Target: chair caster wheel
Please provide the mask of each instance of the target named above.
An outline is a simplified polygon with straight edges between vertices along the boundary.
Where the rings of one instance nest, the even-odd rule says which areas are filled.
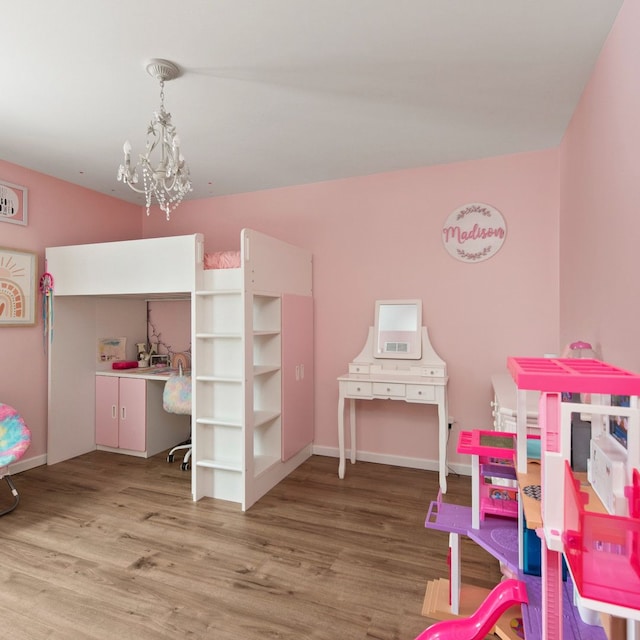
[[[167,462],[171,463],[174,462],[174,455],[172,454],[168,454],[167,458]]]
[[[184,471],[186,471],[190,469],[191,468],[190,463],[183,463],[185,462],[181,463],[181,469]]]

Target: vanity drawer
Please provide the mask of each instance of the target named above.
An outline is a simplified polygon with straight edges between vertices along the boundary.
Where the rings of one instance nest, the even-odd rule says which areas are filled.
[[[349,363],[349,374],[369,374],[370,370],[370,364],[363,364]]]
[[[352,397],[362,396],[365,397],[370,397],[372,394],[372,383],[365,381],[348,381],[347,384],[347,396]]]
[[[393,397],[405,397],[405,385],[398,383],[387,383],[377,382],[373,384],[373,391],[374,395],[378,396]]]
[[[408,399],[413,400],[422,401],[431,401],[435,400],[435,387],[428,385],[407,385],[407,390],[406,394]]]

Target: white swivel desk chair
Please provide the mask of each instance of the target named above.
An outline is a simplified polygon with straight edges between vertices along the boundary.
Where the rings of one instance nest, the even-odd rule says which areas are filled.
[[[191,376],[183,373],[182,364],[180,362],[178,375],[171,375],[165,384],[163,395],[163,407],[166,412],[185,415],[191,415],[192,391]],[[171,463],[174,459],[175,452],[181,450],[186,451],[181,465],[181,469],[186,470],[190,469],[190,460],[192,448],[191,437],[189,440],[174,447],[170,450],[167,457],[167,461]]]

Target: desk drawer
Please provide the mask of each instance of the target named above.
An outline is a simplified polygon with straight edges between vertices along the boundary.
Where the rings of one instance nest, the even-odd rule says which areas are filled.
[[[369,364],[361,364],[349,363],[349,374],[361,374],[359,375],[369,374],[370,368]]]
[[[372,394],[372,383],[367,381],[348,381],[347,384],[347,396],[352,397],[362,396],[365,397],[370,397]]]
[[[431,401],[435,400],[435,387],[428,385],[407,385],[406,397],[410,400],[423,401]]]
[[[391,397],[405,397],[405,385],[398,383],[387,383],[377,382],[373,384],[373,391],[374,395],[378,396]]]

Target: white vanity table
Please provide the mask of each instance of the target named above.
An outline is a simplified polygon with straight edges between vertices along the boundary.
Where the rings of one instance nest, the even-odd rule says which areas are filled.
[[[446,492],[446,451],[448,431],[448,419],[446,387],[447,383],[446,364],[437,354],[430,343],[426,327],[421,327],[421,301],[410,301],[418,306],[415,327],[410,330],[392,330],[378,322],[378,307],[385,304],[390,305],[395,301],[379,301],[376,305],[376,326],[369,328],[367,342],[359,355],[349,365],[349,373],[339,377],[338,432],[340,458],[338,474],[340,478],[344,478],[346,462],[345,457],[345,428],[344,419],[345,399],[350,400],[349,415],[351,445],[350,460],[352,464],[356,462],[356,400],[401,400],[411,403],[436,405],[438,410],[439,440],[439,480],[442,493]],[[399,305],[407,301],[396,301]],[[407,337],[410,332],[415,335]]]

